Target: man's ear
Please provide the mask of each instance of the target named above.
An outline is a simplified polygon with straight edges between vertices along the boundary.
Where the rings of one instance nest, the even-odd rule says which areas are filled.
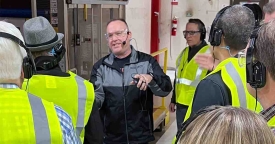
[[[24,79],[24,71],[22,66],[20,77],[20,79]]]
[[[132,38],[132,34],[130,30],[128,33],[128,39],[131,40]]]

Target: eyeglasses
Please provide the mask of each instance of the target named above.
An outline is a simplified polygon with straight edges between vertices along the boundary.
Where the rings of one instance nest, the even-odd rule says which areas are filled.
[[[183,35],[186,36],[187,34],[192,36],[196,34],[196,33],[200,33],[200,31],[183,31]]]
[[[106,39],[108,40],[113,39],[114,36],[118,37],[122,37],[126,35],[128,32],[128,30],[126,29],[124,30],[111,33],[109,33],[105,34]]]

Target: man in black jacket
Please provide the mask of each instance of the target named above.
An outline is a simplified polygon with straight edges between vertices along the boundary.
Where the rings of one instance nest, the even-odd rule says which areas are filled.
[[[107,31],[106,38],[112,53],[99,60],[93,67],[90,80],[94,85],[97,103],[101,109],[103,116],[104,130],[105,134],[104,139],[104,144],[131,144],[133,143],[138,144],[147,143],[154,140],[153,131],[153,94],[159,96],[165,97],[171,92],[172,88],[171,80],[163,71],[156,60],[150,55],[137,51],[130,45],[130,41],[132,34],[129,30],[127,23],[122,19],[116,19],[110,21],[107,25]]]
[[[21,89],[26,89],[29,93],[34,94],[47,100],[52,102],[61,107],[72,117],[77,135],[81,137],[83,143],[83,130],[85,126],[84,144],[103,144],[103,132],[102,123],[99,114],[98,108],[95,101],[93,87],[90,82],[70,72],[62,72],[58,64],[65,53],[65,47],[62,46],[61,41],[64,35],[60,33],[56,33],[48,20],[43,17],[35,17],[25,22],[23,27],[25,43],[32,53],[36,66],[37,71],[31,79],[25,81]],[[49,98],[45,95],[51,96]],[[52,52],[53,49],[54,55]]]

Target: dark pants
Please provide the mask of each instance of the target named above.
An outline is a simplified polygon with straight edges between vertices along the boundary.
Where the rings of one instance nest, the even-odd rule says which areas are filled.
[[[176,109],[176,115],[177,125],[178,131],[181,127],[182,122],[183,123],[188,107],[188,106],[183,105],[179,104],[176,104],[177,108]]]

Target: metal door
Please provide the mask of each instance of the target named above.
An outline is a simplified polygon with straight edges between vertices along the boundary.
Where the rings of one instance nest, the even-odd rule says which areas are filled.
[[[68,40],[69,44],[67,50],[68,48],[68,54],[69,58],[68,59],[69,69],[73,69],[77,74],[86,79],[89,79],[92,68],[95,62],[96,62],[101,58],[109,53],[109,49],[107,45],[107,42],[104,35],[106,31],[106,24],[110,19],[119,18],[120,12],[120,5],[102,5],[98,4],[92,5],[88,5],[87,8],[75,4],[70,6],[68,10]]]

